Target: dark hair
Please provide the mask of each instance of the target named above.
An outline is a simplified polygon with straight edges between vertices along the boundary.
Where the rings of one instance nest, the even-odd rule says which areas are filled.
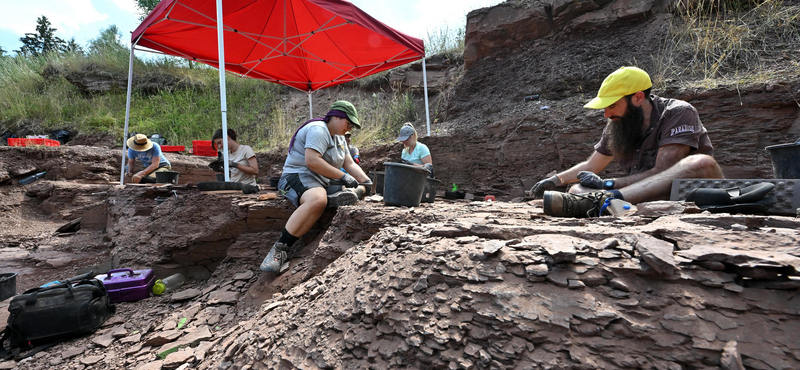
[[[652,88],[652,87],[642,91],[644,94],[646,99],[652,103],[651,97],[650,96]],[[631,94],[624,96],[624,97],[629,104],[631,101],[631,97],[636,94],[634,93],[635,94]]]
[[[224,136],[223,135],[222,129],[217,129],[214,133],[212,137],[211,142],[212,149],[217,150],[217,149],[213,141]],[[228,128],[230,129],[227,129],[227,136],[232,139],[232,140],[237,141],[237,136],[236,132],[232,129]]]

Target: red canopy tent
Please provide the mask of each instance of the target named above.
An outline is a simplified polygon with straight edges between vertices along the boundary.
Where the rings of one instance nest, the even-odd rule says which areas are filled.
[[[337,85],[421,59],[424,67],[424,46],[422,40],[401,33],[378,21],[347,1],[339,0],[224,0],[224,8],[221,0],[162,0],[132,34],[131,62],[129,66],[128,93],[125,126],[125,137],[128,133],[129,113],[134,49],[138,46],[199,62],[218,68],[222,63],[226,71],[246,77],[261,79],[309,92],[309,105],[312,91]],[[223,134],[227,133],[224,71],[220,70],[221,108],[223,115]],[[428,111],[427,81],[425,81],[425,102]],[[227,157],[227,140],[223,140],[224,148],[223,152]],[[223,23],[216,22],[221,16]]]

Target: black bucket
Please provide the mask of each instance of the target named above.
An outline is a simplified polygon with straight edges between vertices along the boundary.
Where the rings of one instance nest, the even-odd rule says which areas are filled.
[[[383,195],[384,191],[384,185],[385,171],[370,171],[371,177],[374,187],[375,185],[374,193],[378,194]]]
[[[454,191],[445,190],[444,195],[445,199],[452,199],[450,200],[459,199],[464,199],[466,194],[466,192],[462,190]]]
[[[216,173],[216,181],[219,182],[225,182],[225,175],[222,173]]]
[[[278,185],[279,182],[281,177],[270,177],[269,180],[269,186],[277,189]]]
[[[415,207],[420,205],[429,171],[421,167],[396,163],[388,162],[384,164],[385,168],[384,189],[384,203],[387,205],[406,206]]]
[[[157,183],[172,184],[178,184],[179,172],[169,171],[163,171],[161,172],[156,172],[155,176]]]
[[[800,139],[794,143],[776,145],[765,147],[769,150],[774,174],[776,179],[800,179]]]
[[[0,276],[0,302],[8,298],[16,295],[16,279],[17,273],[2,273]]]
[[[421,202],[434,203],[435,196],[441,181],[434,178],[427,178]]]

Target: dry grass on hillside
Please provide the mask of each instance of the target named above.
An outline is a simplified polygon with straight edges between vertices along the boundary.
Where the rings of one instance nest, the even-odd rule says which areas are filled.
[[[660,54],[656,56],[657,75],[661,78],[672,78],[682,81],[699,80],[707,85],[714,80],[746,81],[755,78],[763,79],[780,72],[800,70],[800,4],[787,4],[779,0],[767,0],[759,3],[715,0],[701,0],[692,3],[679,2],[672,18],[670,33]]]

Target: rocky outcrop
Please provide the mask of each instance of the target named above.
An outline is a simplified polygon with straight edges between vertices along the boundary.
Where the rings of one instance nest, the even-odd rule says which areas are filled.
[[[601,29],[619,23],[629,23],[644,20],[655,11],[662,11],[670,2],[662,0],[559,0],[555,1],[508,1],[495,6],[471,11],[467,16],[466,40],[464,54],[465,69],[469,69],[474,62],[499,51],[513,51],[538,39],[560,33]]]
[[[90,64],[77,70],[53,72],[54,68],[47,68],[44,73],[47,78],[52,78],[56,75],[62,75],[68,81],[85,93],[96,93],[125,92],[128,84],[128,74],[109,72],[96,65]],[[140,74],[134,73],[132,87],[144,94],[149,95],[155,94],[161,91],[172,91],[201,88],[202,84],[182,78],[172,74],[159,72],[151,72]]]
[[[25,176],[46,170],[43,180],[71,181],[81,183],[102,184],[119,183],[120,177],[122,153],[120,149],[109,149],[90,146],[77,145],[73,146],[45,147],[0,147],[0,182],[16,183]],[[188,156],[171,153],[165,153],[174,171],[179,172],[179,183],[215,181],[214,172],[207,166],[212,160],[208,157]],[[142,165],[137,160],[137,169]]]
[[[761,226],[736,231],[745,218],[729,218],[722,227],[700,226],[716,216],[705,214],[645,218],[604,218],[592,220],[550,219],[528,205],[479,202],[459,205],[445,204],[416,210],[421,218],[429,212],[446,214],[457,209],[467,212],[444,222],[414,222],[384,229],[349,251],[311,279],[265,303],[257,315],[232,331],[201,369],[234,364],[245,367],[394,368],[696,368],[722,366],[738,359],[748,368],[785,369],[800,366],[800,343],[794,335],[798,314],[791,298],[800,282],[795,230],[782,228],[798,221],[781,217],[757,219]],[[732,238],[742,240],[731,249],[700,245]],[[779,269],[781,274],[762,274],[763,269]]]

